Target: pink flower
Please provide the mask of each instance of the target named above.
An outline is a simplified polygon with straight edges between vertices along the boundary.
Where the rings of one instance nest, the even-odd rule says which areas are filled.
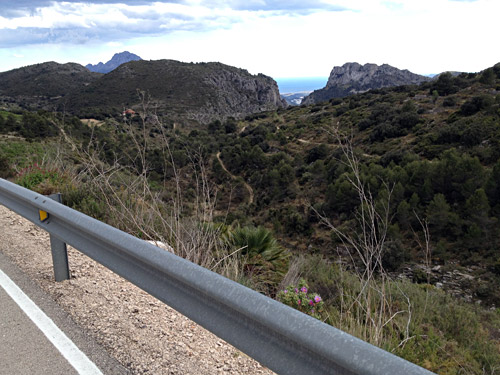
[[[314,303],[314,301],[312,300],[311,301],[310,299],[309,304],[311,307]]]
[[[301,305],[301,300],[299,299],[297,303],[299,304],[297,305]]]
[[[318,303],[322,300],[320,296],[316,295],[314,298],[314,302],[317,303]]]
[[[306,293],[307,293],[308,289],[304,286],[301,288],[301,292]]]

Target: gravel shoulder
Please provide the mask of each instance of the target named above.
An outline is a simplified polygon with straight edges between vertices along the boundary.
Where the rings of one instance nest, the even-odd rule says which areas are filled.
[[[272,372],[203,328],[135,286],[71,247],[67,248],[72,279],[58,283],[54,282],[49,237],[47,233],[28,221],[3,206],[0,206],[0,251],[8,257],[59,304],[72,318],[81,327],[133,374],[191,374],[195,375],[228,373],[233,374],[274,374]]]

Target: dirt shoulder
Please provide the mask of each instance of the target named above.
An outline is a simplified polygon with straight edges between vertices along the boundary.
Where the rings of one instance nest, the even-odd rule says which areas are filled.
[[[71,248],[67,249],[71,272],[71,279],[60,283],[54,282],[49,239],[48,234],[23,218],[0,205],[0,252],[4,253],[44,290],[83,328],[116,359],[134,374],[216,374],[220,373],[239,374],[274,374],[272,372],[203,328],[81,253]]]

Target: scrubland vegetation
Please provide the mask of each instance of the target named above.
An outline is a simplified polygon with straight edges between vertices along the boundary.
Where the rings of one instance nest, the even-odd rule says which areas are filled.
[[[442,75],[436,80],[422,85],[378,90],[329,102],[254,115],[242,120],[215,121],[207,126],[192,127],[156,116],[142,95],[143,109],[135,116],[102,119],[100,126],[89,127],[76,118],[48,112],[0,111],[0,176],[45,194],[61,191],[67,205],[146,240],[162,241],[171,245],[175,253],[255,289],[422,366],[440,374],[500,374],[500,256],[498,252],[500,204],[500,64],[478,74]],[[465,277],[451,287],[444,276],[458,270]],[[250,203],[245,182],[251,187],[255,199]]]

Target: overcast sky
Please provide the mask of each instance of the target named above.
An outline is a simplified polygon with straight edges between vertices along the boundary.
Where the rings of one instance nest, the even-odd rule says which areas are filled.
[[[138,0],[71,0],[63,1],[41,0],[0,0],[0,71],[47,61],[87,63],[107,62],[115,53],[127,50],[149,60],[171,59],[189,62],[216,61],[246,69],[253,73],[263,73],[274,78],[328,76],[333,66],[350,62],[388,64],[420,74],[438,73],[447,70],[476,72],[500,62],[499,35],[500,0],[231,0],[163,0],[158,1]]]

